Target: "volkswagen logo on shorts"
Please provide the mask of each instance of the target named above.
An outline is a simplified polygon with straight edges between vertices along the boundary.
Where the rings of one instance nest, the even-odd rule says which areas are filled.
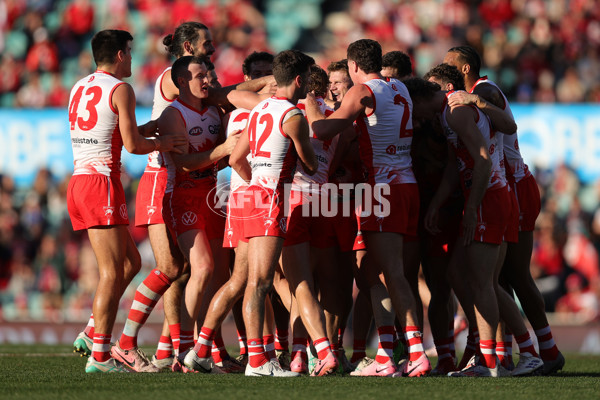
[[[197,215],[193,212],[191,211],[187,211],[182,215],[181,219],[183,224],[187,226],[188,226],[192,225],[196,223],[198,219]]]
[[[126,205],[122,203],[119,209],[120,215],[123,219],[127,219],[128,218],[127,209]]]
[[[279,222],[279,226],[282,232],[285,233],[287,232],[287,217],[283,217]]]

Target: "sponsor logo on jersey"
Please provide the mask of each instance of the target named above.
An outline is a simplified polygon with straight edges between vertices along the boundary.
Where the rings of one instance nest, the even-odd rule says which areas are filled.
[[[489,153],[490,155],[494,154],[495,150],[495,146],[496,145],[492,144],[489,149]]]
[[[196,223],[198,219],[197,215],[193,212],[191,211],[187,211],[182,215],[181,219],[183,224],[187,226],[188,226],[192,225]]]
[[[396,153],[396,146],[392,145],[391,145],[386,148],[386,153],[391,155],[395,155]]]
[[[215,124],[217,125],[209,125],[208,128],[209,132],[214,135],[219,134],[221,126],[222,125]]]
[[[98,144],[98,140],[93,138],[71,138],[72,143],[75,144]]]

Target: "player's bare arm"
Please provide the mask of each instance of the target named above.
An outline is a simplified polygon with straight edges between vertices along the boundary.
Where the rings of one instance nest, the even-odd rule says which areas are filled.
[[[289,118],[282,126],[283,131],[290,137],[293,142],[300,161],[301,162],[305,172],[309,175],[313,175],[317,172],[318,164],[314,150],[309,138],[309,127],[307,121],[302,115],[298,114]]]
[[[135,113],[135,95],[132,87],[128,84],[122,84],[115,89],[111,100],[113,105],[119,116],[119,126],[124,146],[129,153],[136,154],[147,154],[156,150],[163,151],[172,151],[176,153],[180,153],[178,147],[187,141],[176,137],[158,137],[152,140],[146,139],[141,135],[136,122]],[[150,128],[157,124],[151,121]],[[143,130],[148,128],[141,128]]]
[[[336,150],[332,159],[328,175],[331,175],[339,166],[342,162],[342,160],[349,160],[347,159],[355,160],[359,162],[359,158],[358,147],[356,141],[356,132],[353,126],[351,126],[341,133]]]
[[[475,93],[470,94],[464,91],[457,91],[450,96],[448,100],[448,105],[451,107],[458,105],[464,105],[473,104],[485,113],[490,119],[493,129],[509,135],[516,133],[517,129],[517,126],[513,118],[503,109],[495,105],[490,101],[488,101],[481,96]]]
[[[209,105],[225,105],[229,104],[228,96],[230,92],[237,90],[241,90],[254,92],[258,92],[266,86],[274,84],[274,77],[270,75],[259,78],[222,88],[210,88],[208,98],[204,101]],[[242,107],[251,109],[254,107]]]
[[[259,103],[264,100],[272,96],[266,93],[262,94],[251,91],[245,90],[233,90],[227,95],[227,99],[231,104],[237,108],[243,108],[251,110]]]
[[[485,194],[490,177],[492,163],[483,138],[475,122],[475,117],[474,110],[464,106],[459,106],[447,111],[447,121],[451,129],[455,131],[460,139],[466,147],[470,155],[474,161],[472,186],[470,194],[465,207],[463,222],[463,228],[464,246],[468,245],[472,241],[476,226],[477,220],[477,210]]]
[[[246,128],[240,135],[240,138],[237,143],[229,158],[229,164],[245,181],[249,182],[251,179],[251,168],[247,160],[247,156],[250,152],[250,147],[248,135]]]
[[[439,215],[439,210],[460,183],[458,168],[455,152],[451,145],[448,144],[448,161],[445,167],[442,179],[438,188],[434,196],[431,201],[424,219],[424,225],[427,230],[434,235],[441,232],[438,225]]]
[[[327,118],[321,113],[316,113],[312,108],[311,113],[307,107],[307,117],[316,136],[322,140],[328,140],[334,137],[338,133],[343,131],[348,127],[363,113],[368,113],[374,106],[372,96],[370,90],[364,85],[355,85],[345,95],[339,108]],[[310,101],[309,96],[307,96],[307,105]]]

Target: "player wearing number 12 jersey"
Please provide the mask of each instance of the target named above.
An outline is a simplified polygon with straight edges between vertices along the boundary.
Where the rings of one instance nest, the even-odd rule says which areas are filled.
[[[298,376],[297,373],[282,370],[279,365],[268,360],[263,345],[263,326],[266,297],[273,285],[273,276],[281,251],[286,229],[284,215],[284,183],[291,183],[298,156],[307,174],[315,174],[317,167],[317,161],[310,142],[307,122],[296,105],[297,101],[306,96],[309,69],[315,60],[298,51],[290,50],[279,53],[274,59],[273,71],[278,87],[274,96],[258,104],[251,112],[248,125],[244,132],[248,137],[248,141],[240,140],[230,159],[230,165],[250,184],[246,191],[253,203],[246,206],[245,213],[244,235],[249,238],[248,249],[249,271],[243,306],[244,319],[246,323],[249,357],[245,375],[252,376]],[[319,375],[333,372],[331,367],[338,365],[332,355],[333,364],[318,362],[316,370]],[[330,346],[325,337],[315,341],[315,347]],[[252,155],[252,168],[245,157],[250,151]]]
[[[123,189],[120,182],[121,150],[123,144],[130,153],[145,154],[155,150],[173,150],[182,140],[173,138],[148,140],[141,136],[153,134],[156,129],[156,122],[151,122],[138,128],[135,119],[135,97],[131,86],[120,80],[131,75],[131,45],[132,37],[127,31],[105,30],[96,34],[92,40],[93,55],[98,68],[96,72],[78,81],[72,89],[69,104],[69,120],[74,159],[74,173],[69,183],[67,195],[68,209],[74,230],[86,229],[98,263],[100,278],[94,299],[93,310],[95,324],[91,356],[86,366],[86,372],[121,372],[126,371],[120,363],[111,358],[110,351],[111,334],[120,298],[124,290],[141,267],[140,257],[127,228],[129,222]]]

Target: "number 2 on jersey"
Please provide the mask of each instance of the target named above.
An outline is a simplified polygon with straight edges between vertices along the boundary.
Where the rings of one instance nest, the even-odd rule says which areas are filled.
[[[97,86],[92,86],[87,89],[85,93],[86,96],[92,95],[85,105],[85,108],[88,113],[88,119],[86,120],[81,117],[79,117],[77,111],[83,94],[84,86],[80,86],[74,95],[69,108],[69,115],[70,129],[73,130],[76,122],[81,131],[90,131],[96,124],[98,119],[98,115],[95,107],[99,102],[101,98],[102,92],[101,88]]]
[[[260,121],[257,121],[258,117],[258,113],[254,113],[248,125],[248,129],[249,141],[251,152],[253,157],[263,157],[268,158],[271,156],[271,152],[262,151],[260,150],[264,143],[270,135],[272,131],[273,127],[273,117],[269,114],[263,114],[260,119]],[[258,143],[256,140],[257,138],[257,123],[260,123],[261,125],[266,124],[266,127],[262,131],[262,133],[258,139]]]

